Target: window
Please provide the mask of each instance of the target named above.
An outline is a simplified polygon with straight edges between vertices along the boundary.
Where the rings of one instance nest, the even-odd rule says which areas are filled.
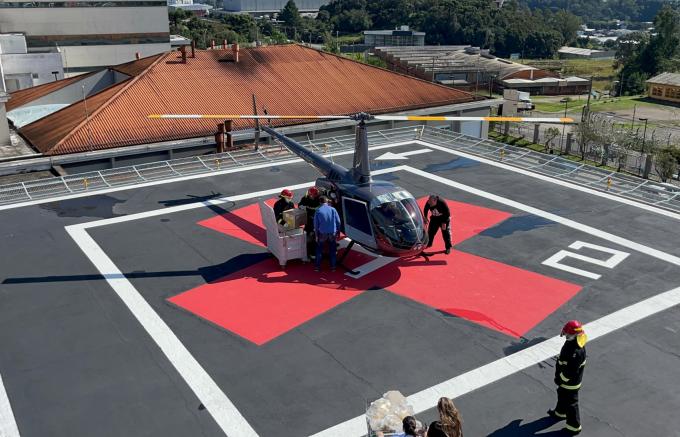
[[[37,79],[39,78],[39,74],[37,73],[33,73],[31,74],[33,79]]]

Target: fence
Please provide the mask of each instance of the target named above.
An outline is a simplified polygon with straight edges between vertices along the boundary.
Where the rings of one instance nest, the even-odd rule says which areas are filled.
[[[426,142],[532,171],[538,173],[623,197],[635,200],[680,213],[680,188],[572,161],[564,157],[542,153],[528,149],[455,133],[445,129],[428,126],[410,126],[369,132],[369,144],[373,146],[419,139]],[[170,180],[192,175],[221,174],[236,168],[258,164],[286,161],[296,157],[283,147],[266,145],[259,150],[245,149],[219,154],[214,154],[74,175],[51,179],[0,186],[0,205],[26,202],[32,200],[58,197],[87,192],[95,192],[114,187],[136,186],[161,180]],[[335,153],[350,152],[354,149],[354,134],[321,139],[317,141],[304,141],[300,143],[315,151],[332,157]]]
[[[527,140],[544,146],[546,153],[566,154],[568,140],[571,136],[571,143],[569,155],[581,157],[581,151],[577,142],[576,134],[572,129],[572,125],[538,125],[538,133],[534,132],[534,124],[520,124],[510,124],[507,130],[508,135]],[[638,176],[643,176],[646,157],[641,152],[622,148],[613,143],[607,147],[601,144],[588,144],[583,151],[583,158],[599,165],[614,168],[622,172]],[[649,176],[653,180],[660,181],[655,164],[652,159]],[[496,123],[493,127],[494,132],[505,135],[506,129],[504,125]],[[559,131],[558,135],[554,137],[547,132],[550,127],[557,127]],[[651,141],[653,137],[649,133],[646,138]],[[680,132],[677,137],[680,143]],[[680,177],[680,173],[676,177]]]

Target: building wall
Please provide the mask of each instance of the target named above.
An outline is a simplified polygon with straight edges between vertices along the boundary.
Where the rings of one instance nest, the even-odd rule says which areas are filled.
[[[675,102],[680,102],[680,86],[650,84],[648,88],[648,96],[654,99]]]
[[[35,2],[29,3],[40,7],[21,7],[25,2],[0,2],[0,28],[4,32],[25,32],[29,50],[47,47],[59,47],[62,51],[65,68],[72,72],[83,71],[89,67],[107,66],[135,60],[135,51],[145,56],[170,50],[167,2],[158,0],[115,0],[110,2],[92,1],[89,7],[69,7],[75,2]],[[44,5],[59,5],[55,7],[41,7]],[[104,4],[113,6],[100,6]],[[132,6],[120,6],[127,4]]]
[[[51,82],[64,77],[61,53],[30,53],[28,54],[4,54],[0,55],[5,79],[9,92]],[[14,89],[14,83],[18,83],[19,87]],[[57,73],[56,77],[53,72]]]
[[[90,71],[98,70],[105,67],[135,60],[135,53],[140,52],[140,57],[144,57],[159,53],[165,52],[170,50],[169,42],[160,44],[134,44],[124,45],[69,47],[60,47],[64,61],[64,68],[65,76],[68,77]]]
[[[277,12],[283,9],[288,0],[223,0],[223,8],[228,11],[241,12]],[[302,11],[318,11],[321,6],[328,4],[331,0],[296,0],[295,3],[298,9]]]
[[[389,35],[365,33],[364,36],[364,44],[374,47],[389,46],[424,46],[424,35]]]

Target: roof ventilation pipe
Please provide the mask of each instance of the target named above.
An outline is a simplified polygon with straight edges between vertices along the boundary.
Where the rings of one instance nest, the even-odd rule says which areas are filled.
[[[238,43],[234,43],[232,46],[233,59],[237,64],[239,61],[239,47]]]
[[[135,52],[135,59],[138,60],[140,59],[140,52]]]

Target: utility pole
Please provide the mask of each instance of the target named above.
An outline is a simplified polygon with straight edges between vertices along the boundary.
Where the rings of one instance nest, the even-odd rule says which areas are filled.
[[[621,75],[621,79],[619,89],[619,93],[618,97],[620,98],[622,94],[622,91],[624,79],[623,71],[622,69]]]
[[[593,77],[592,75],[590,76],[589,87],[587,102],[587,105],[586,105],[589,111],[589,108],[592,91],[592,87]]]
[[[636,112],[636,104],[634,104],[634,109],[632,118],[632,122],[631,129],[635,128],[634,127]]]

